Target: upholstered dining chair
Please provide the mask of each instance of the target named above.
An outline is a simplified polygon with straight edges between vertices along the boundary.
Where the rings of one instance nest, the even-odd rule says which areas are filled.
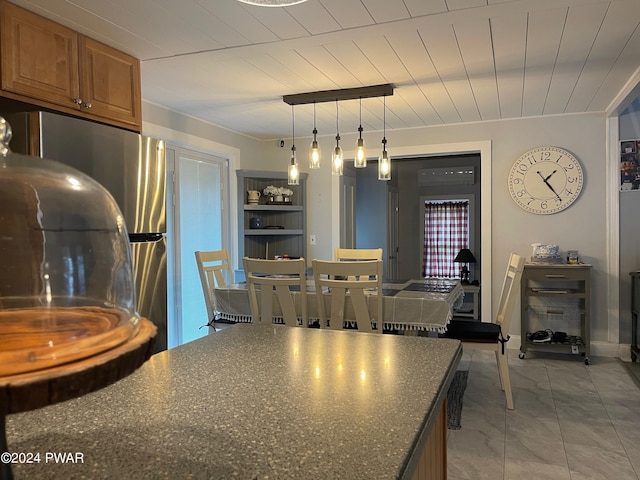
[[[344,261],[325,261],[313,259],[313,270],[317,305],[321,328],[327,328],[327,321],[329,329],[343,329],[345,320],[355,320],[359,331],[374,333],[383,333],[383,301],[382,280],[383,268],[381,260]],[[325,298],[325,290],[330,291],[330,312],[326,313]],[[376,322],[376,331],[373,330],[372,322]],[[374,307],[370,309],[368,303],[373,303]]]
[[[230,284],[234,283],[233,272],[230,264],[228,251],[225,249],[214,251],[196,251],[195,255],[203,291],[209,321],[208,325],[215,330],[216,311],[215,288],[220,288]]]
[[[274,302],[277,298],[284,323],[288,326],[299,326],[298,319],[301,318],[301,326],[308,327],[308,314],[306,284],[306,262],[304,258],[288,260],[268,260],[243,257],[243,263],[245,272],[251,310],[254,323],[263,322],[271,323],[274,316]],[[259,292],[256,286],[260,286]],[[300,306],[296,310],[296,304]]]
[[[457,339],[463,342],[463,349],[476,349],[491,350],[495,352],[501,387],[504,391],[508,409],[514,409],[507,358],[506,344],[509,339],[509,330],[514,311],[516,297],[520,289],[520,282],[524,266],[525,258],[513,253],[511,253],[509,260],[498,305],[496,319],[492,322],[481,322],[469,320],[454,320],[450,322],[445,333],[440,336]]]

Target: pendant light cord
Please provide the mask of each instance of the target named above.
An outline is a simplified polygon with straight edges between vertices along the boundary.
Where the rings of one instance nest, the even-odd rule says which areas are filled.
[[[359,109],[360,122],[358,130],[359,132],[359,138],[362,139],[362,130],[363,132],[362,123],[362,97],[360,97],[359,102],[360,102]]]
[[[295,146],[295,112],[293,104],[292,107],[292,146]]]
[[[339,124],[338,105],[338,99],[336,99],[336,133],[337,131],[336,139],[338,145],[339,143],[340,138],[339,131]]]
[[[387,141],[386,140],[386,96],[383,96],[383,141],[382,139],[383,147],[383,151],[386,151],[386,145]]]

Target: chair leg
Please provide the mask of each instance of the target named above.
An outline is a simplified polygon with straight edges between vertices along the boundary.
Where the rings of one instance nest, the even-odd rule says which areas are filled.
[[[505,390],[504,383],[503,375],[502,371],[500,367],[500,355],[502,355],[497,350],[493,353],[495,353],[496,362],[498,369],[500,383],[500,387],[503,391]]]
[[[502,354],[496,351],[496,355],[498,362],[498,369],[501,381],[502,387],[505,393],[506,403],[508,409],[513,410],[514,406],[512,395],[509,373],[509,369],[507,361],[507,355],[505,350],[505,354]]]

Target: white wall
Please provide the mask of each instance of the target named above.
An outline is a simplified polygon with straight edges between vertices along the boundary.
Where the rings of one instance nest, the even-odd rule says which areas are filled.
[[[530,244],[535,242],[559,244],[562,250],[575,249],[580,251],[582,259],[593,264],[592,341],[607,342],[609,328],[607,311],[606,286],[608,271],[606,245],[607,235],[605,181],[606,154],[605,141],[606,122],[604,114],[581,114],[435,127],[387,132],[389,150],[393,158],[395,148],[404,154],[418,155],[439,145],[491,141],[491,225],[482,225],[482,229],[491,228],[491,280],[489,286],[485,280],[481,288],[491,290],[493,304],[497,302],[509,252],[530,256]],[[584,188],[577,202],[561,213],[545,216],[533,215],[521,209],[511,200],[507,187],[507,175],[514,161],[527,150],[541,145],[562,147],[572,152],[582,162],[585,178]],[[281,150],[275,141],[261,142],[145,103],[143,109],[144,128],[167,132],[174,130],[177,137],[202,138],[207,145],[219,144],[238,155],[235,168],[285,171],[290,145]],[[308,247],[308,258],[330,258],[339,238],[338,179],[330,174],[326,160],[333,145],[332,136],[320,137],[324,163],[323,169],[310,172],[308,183],[308,232],[316,234],[319,245]],[[371,139],[365,136],[371,156],[376,156],[375,147],[379,142],[379,132],[371,132]],[[308,171],[303,148],[298,148],[301,171]],[[356,135],[344,134],[341,144],[347,147],[355,142]],[[510,334],[520,334],[519,322],[514,322]],[[296,140],[301,145],[307,145],[308,138]],[[352,152],[345,151],[347,159]]]

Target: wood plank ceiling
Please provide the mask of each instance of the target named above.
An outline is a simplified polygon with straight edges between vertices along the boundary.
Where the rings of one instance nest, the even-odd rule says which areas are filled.
[[[282,95],[390,83],[396,87],[394,95],[386,100],[388,130],[556,114],[604,111],[640,66],[640,0],[311,0],[285,9],[252,6],[233,0],[11,0],[17,4],[134,55],[142,60],[143,99],[259,139],[287,138],[291,133],[291,107],[282,102]],[[382,131],[382,100],[374,98],[362,100],[364,132]],[[336,104],[317,104],[317,121],[320,134],[336,135]],[[356,100],[339,103],[340,130],[356,131],[360,106]],[[313,105],[296,106],[296,131],[308,136],[312,127]]]

